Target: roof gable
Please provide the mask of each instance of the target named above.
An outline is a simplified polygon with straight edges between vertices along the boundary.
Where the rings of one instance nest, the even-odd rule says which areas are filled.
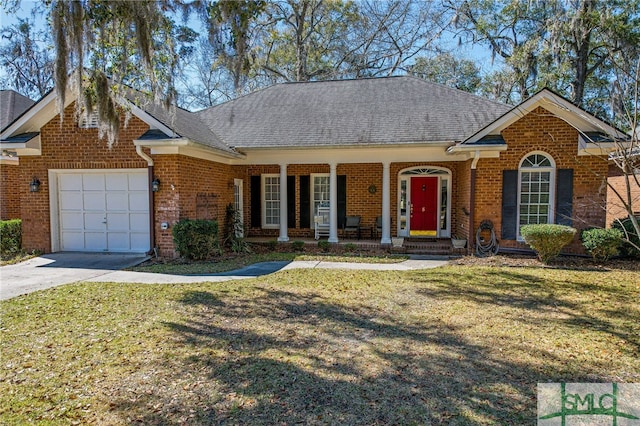
[[[159,105],[152,102],[143,93],[132,90],[126,98],[130,102],[131,112],[147,124],[151,129],[158,130],[166,135],[166,139],[185,138],[202,145],[230,153],[236,154],[218,139],[199,119],[195,114],[179,108],[168,111]],[[52,91],[32,105],[20,116],[0,132],[0,139],[3,143],[14,142],[16,137],[20,138],[20,135],[38,133],[42,127],[59,113],[56,103],[56,93]],[[65,109],[77,99],[77,95],[69,90],[65,99]]]
[[[463,141],[463,145],[474,145],[479,143],[488,136],[501,134],[500,132],[539,107],[543,108],[575,128],[582,134],[588,134],[603,133],[621,138],[625,137],[623,133],[609,124],[580,108],[574,105],[566,99],[559,95],[549,89],[545,88],[510,110]]]

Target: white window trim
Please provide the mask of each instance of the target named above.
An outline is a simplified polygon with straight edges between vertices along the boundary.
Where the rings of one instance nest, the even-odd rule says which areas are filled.
[[[310,186],[309,190],[310,204],[310,210],[311,208],[310,216],[312,219],[316,215],[315,206],[315,177],[325,177],[330,178],[330,173],[311,173],[310,176]],[[315,227],[315,221],[314,223],[314,229]],[[329,196],[330,198],[330,191]],[[329,200],[326,201],[329,202]]]
[[[266,178],[280,178],[280,174],[261,174],[261,203],[262,215],[261,213],[262,221],[262,229],[280,229],[279,219],[277,224],[266,224],[266,211],[267,211],[266,207],[267,203],[265,185],[266,187]],[[278,200],[280,199],[280,193],[281,185],[278,186],[279,195]],[[278,209],[279,207],[279,200],[278,202]]]
[[[234,206],[238,211],[240,223],[242,224],[242,228],[239,231],[239,235],[236,237],[244,237],[244,202],[243,198],[244,196],[243,179],[239,179],[235,178],[234,181]],[[236,187],[238,188],[239,195],[238,202],[236,206]]]
[[[521,182],[522,171],[550,172],[550,178],[549,203],[547,223],[551,224],[554,223],[555,209],[555,197],[556,177],[557,169],[555,160],[551,155],[543,151],[532,151],[523,156],[519,163],[518,170],[517,197],[517,216],[516,220],[517,226],[517,241],[524,242],[523,238],[520,234],[520,218],[521,196]],[[551,162],[551,167],[546,167],[534,168],[528,167],[523,169],[522,165],[527,158],[535,154],[544,156]]]

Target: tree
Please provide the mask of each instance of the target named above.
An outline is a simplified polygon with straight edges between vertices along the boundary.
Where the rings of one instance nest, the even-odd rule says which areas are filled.
[[[541,43],[545,36],[548,17],[548,10],[545,2],[528,2],[514,1],[507,3],[501,3],[494,0],[466,0],[462,2],[450,0],[445,0],[445,4],[454,14],[453,23],[458,35],[468,42],[474,44],[485,45],[489,47],[493,58],[498,57],[502,59],[509,69],[508,74],[499,69],[501,81],[507,76],[512,78],[516,93],[514,97],[510,90],[505,93],[508,97],[502,100],[509,102],[518,102],[527,98],[537,88],[538,61]]]
[[[610,115],[610,111],[602,106],[611,95],[612,65],[610,61],[611,55],[619,52],[626,56],[637,57],[637,49],[640,44],[640,0],[553,0],[530,2],[513,1],[504,3],[493,0],[468,0],[461,2],[446,0],[447,7],[456,14],[454,20],[459,35],[466,41],[475,44],[488,46],[494,55],[502,59],[508,70],[496,70],[498,75],[491,77],[500,81],[504,87],[509,87],[506,78],[511,78],[518,98],[508,91],[503,93],[506,101],[522,101],[532,93],[546,87],[550,87],[567,97],[576,105],[585,107],[593,112]]]
[[[180,50],[181,37],[187,35],[186,27],[177,25],[173,18],[181,13],[185,19],[194,11],[208,26],[210,39],[217,42],[218,54],[243,58],[245,54],[244,42],[249,22],[264,2],[260,0],[235,1],[231,0],[185,2],[181,0],[145,0],[135,1],[119,0],[47,0],[49,10],[54,45],[56,50],[54,76],[59,110],[63,107],[68,83],[80,95],[76,104],[77,114],[88,114],[95,110],[98,114],[100,135],[107,135],[110,145],[117,139],[119,128],[119,112],[129,104],[125,99],[130,85],[149,92],[155,102],[160,103],[167,108],[175,104],[177,95],[175,86]],[[242,67],[234,66],[236,73]]]
[[[615,195],[616,200],[628,215],[636,235],[640,237],[640,225],[636,215],[640,208],[640,202],[633,194],[633,188],[640,188],[640,57],[635,57],[635,63],[627,57],[618,54],[614,56],[614,68],[618,78],[614,82],[613,110],[617,112],[617,122],[626,124],[624,128],[628,130],[628,138],[624,139],[616,138],[610,135],[615,145],[615,149],[609,157],[615,167],[619,170],[624,182],[622,192],[609,181],[607,182],[611,192]],[[624,240],[636,248],[640,253],[640,248],[629,235],[625,233]]]
[[[3,80],[3,86],[10,87],[30,98],[37,99],[45,95],[53,86],[53,57],[48,46],[51,42],[48,32],[35,30],[33,22],[26,19],[19,19],[17,24],[5,27],[0,30],[3,43],[0,49],[0,63],[4,68],[7,75]]]
[[[182,62],[179,80],[179,90],[180,92],[178,102],[181,107],[188,109],[198,109],[210,107],[233,98],[237,93],[234,83],[234,76],[222,63],[215,53],[215,50],[205,35],[198,39],[194,49]]]
[[[264,84],[272,84],[279,81],[300,81],[381,76],[391,75],[405,70],[416,55],[424,54],[441,32],[441,14],[435,13],[438,9],[433,2],[403,1],[365,1],[281,0],[269,3],[261,19],[256,26],[254,48],[251,53],[253,58],[253,74],[255,78],[264,80]]]
[[[409,67],[409,74],[445,85],[469,92],[475,93],[479,90],[481,81],[480,70],[473,61],[466,59],[458,59],[449,53],[443,53],[431,58],[421,57],[417,58],[414,64]]]

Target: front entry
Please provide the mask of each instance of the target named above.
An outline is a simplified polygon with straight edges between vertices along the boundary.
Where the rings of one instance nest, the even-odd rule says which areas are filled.
[[[436,237],[438,229],[438,176],[421,177],[415,176],[411,178],[410,231],[410,236],[425,236]]]

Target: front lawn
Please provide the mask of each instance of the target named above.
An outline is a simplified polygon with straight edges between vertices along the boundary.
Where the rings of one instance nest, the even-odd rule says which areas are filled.
[[[635,271],[584,271],[546,268],[455,265],[431,270],[395,272],[319,270],[290,270],[255,279],[211,284],[154,285],[78,283],[1,302],[0,423],[5,424],[310,424],[503,424],[535,424],[537,382],[640,382],[640,274]]]

